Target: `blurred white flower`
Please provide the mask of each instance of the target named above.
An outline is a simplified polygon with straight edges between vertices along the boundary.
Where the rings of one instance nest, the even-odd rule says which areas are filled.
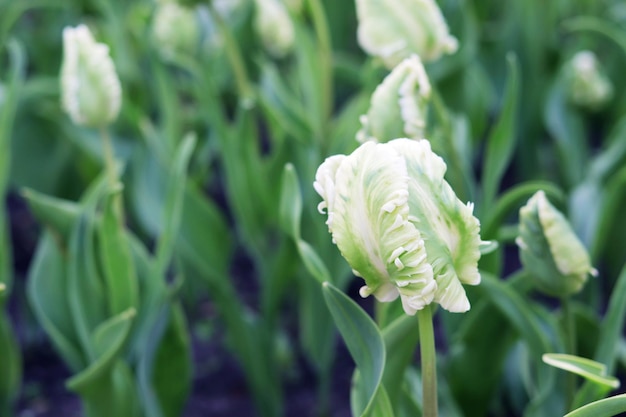
[[[158,45],[159,51],[163,58],[170,59],[174,57],[178,54],[186,54],[193,53],[197,48],[200,35],[198,23],[193,9],[188,8],[172,2],[158,4],[156,9],[152,29],[152,34],[156,45]]]
[[[425,63],[436,60],[443,54],[454,53],[458,47],[458,42],[456,38],[450,35],[447,25],[439,8],[434,0],[356,0],[358,23],[358,30],[357,35],[360,46],[369,54],[381,58],[386,66],[390,69],[415,52]]]
[[[520,209],[519,237],[515,240],[519,248],[523,266],[530,272],[538,289],[552,296],[561,297],[573,294],[581,290],[589,274],[596,275],[597,271],[591,266],[590,258],[585,247],[575,234],[565,217],[554,207],[549,202],[543,191],[539,191],[528,200],[527,204]]]
[[[362,127],[357,134],[357,139],[361,142],[372,140],[383,142],[396,138],[405,137],[416,139],[423,138],[426,125],[427,113],[427,108],[431,92],[431,86],[423,65],[418,56],[414,54],[399,63],[376,89],[372,96],[370,106],[366,115],[362,115],[360,120]]]
[[[295,40],[295,32],[293,24],[285,6],[280,0],[255,0],[255,16],[254,23],[256,32],[261,38],[264,47],[273,57],[278,58],[286,56],[293,48]]]
[[[314,187],[323,200],[317,208],[323,213],[325,209],[328,215],[327,224],[334,241],[356,275],[364,279],[365,283],[360,292],[363,297],[373,294],[379,301],[391,301],[400,296],[405,313],[412,315],[434,301],[451,312],[466,312],[471,306],[461,284],[477,285],[480,281],[477,264],[480,257],[479,221],[472,215],[473,205],[460,202],[444,177],[446,166],[442,159],[432,152],[428,140],[396,139],[386,143],[365,142],[350,155],[336,155],[328,158],[317,170]]]
[[[80,25],[75,28],[66,27],[63,32],[64,53],[61,71],[61,84],[62,106],[75,124],[92,127],[102,127],[114,121],[118,114],[121,106],[121,86],[112,60],[109,54],[109,47],[95,41],[86,25]]]
[[[611,99],[613,95],[613,87],[610,81],[603,71],[599,62],[593,52],[585,50],[579,52],[568,62],[566,75],[568,84],[568,89],[570,100],[577,105],[590,110],[595,110],[599,109]]]

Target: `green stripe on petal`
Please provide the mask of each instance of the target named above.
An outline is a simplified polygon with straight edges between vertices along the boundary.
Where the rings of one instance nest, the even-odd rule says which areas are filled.
[[[472,215],[473,207],[462,203],[444,179],[446,168],[444,161],[432,151],[429,142],[425,140],[396,139],[388,143],[404,157],[409,177],[409,200],[410,220],[420,232],[425,242],[428,262],[432,267],[437,286],[435,301],[441,304],[443,308],[453,312],[463,312],[469,310],[470,305],[461,284],[477,285],[480,281],[477,264],[480,257],[479,221]]]

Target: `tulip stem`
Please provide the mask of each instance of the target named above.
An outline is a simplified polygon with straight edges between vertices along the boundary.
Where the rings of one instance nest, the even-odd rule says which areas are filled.
[[[115,188],[117,185],[117,171],[113,149],[111,138],[106,127],[102,127],[100,131],[104,155],[105,168],[106,172],[108,185],[112,193]],[[122,221],[122,209],[120,196],[116,193],[113,197],[113,208],[121,224]]]
[[[568,297],[563,297],[561,300],[563,331],[565,342],[566,353],[573,355],[576,355],[577,351],[576,346],[576,327],[570,301]],[[568,372],[565,377],[566,379],[565,387],[566,391],[565,399],[566,403],[566,411],[569,411],[573,402],[576,388],[576,375],[572,373]]]
[[[420,343],[420,348],[422,375],[423,397],[423,417],[438,417],[437,391],[436,354],[433,324],[433,318],[432,311],[430,306],[426,306],[425,308],[417,312],[418,320]]]
[[[240,96],[240,103],[246,108],[252,107],[254,100],[254,93],[249,81],[249,78],[241,52],[231,31],[220,14],[215,9],[211,1],[208,4],[209,13],[216,24],[220,33],[223,37],[227,57],[232,67],[238,92]]]

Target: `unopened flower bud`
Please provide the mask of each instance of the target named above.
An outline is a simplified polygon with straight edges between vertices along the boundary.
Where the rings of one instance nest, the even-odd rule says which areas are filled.
[[[357,139],[361,142],[368,140],[373,140],[381,142],[385,142],[395,138],[404,137],[415,139],[423,138],[426,125],[427,113],[427,108],[431,92],[431,85],[422,63],[417,55],[411,55],[395,67],[392,71],[375,90],[372,96],[370,106],[366,115],[361,116],[362,129],[357,133]]]
[[[299,15],[302,13],[304,6],[304,0],[282,0],[283,2],[286,6],[289,11],[294,15]]]
[[[594,53],[590,51],[579,51],[571,60],[567,65],[566,73],[569,97],[572,103],[578,106],[592,110],[598,110],[612,98],[613,94],[613,87],[610,81],[602,69],[601,66]]]
[[[166,59],[171,59],[179,54],[189,54],[194,52],[197,47],[199,39],[199,29],[194,10],[172,2],[158,4],[153,23],[153,38],[159,49],[159,53]]]
[[[314,187],[323,200],[318,207],[321,213],[326,209],[328,226],[334,241],[356,275],[366,280],[359,293],[364,297],[372,294],[380,301],[392,301],[399,296],[405,312],[411,315],[435,301],[450,312],[464,312],[471,308],[462,284],[476,285],[481,281],[477,265],[480,256],[479,222],[472,214],[473,206],[462,204],[444,178],[446,165],[440,157],[433,153],[427,140],[396,139],[386,143],[365,142],[350,155],[336,155],[328,158],[317,170]]]
[[[358,31],[357,35],[360,46],[369,54],[381,58],[387,68],[391,69],[408,56],[416,52],[425,63],[436,60],[443,54],[454,53],[458,47],[458,42],[456,38],[450,35],[448,28],[439,8],[434,0],[406,0],[392,1],[370,0],[357,0]]]
[[[526,205],[520,209],[519,237],[515,240],[519,248],[523,266],[532,276],[538,289],[546,294],[558,297],[564,297],[579,292],[586,281],[589,274],[596,275],[597,271],[591,266],[590,259],[586,249],[571,228],[563,214],[550,204],[543,191],[539,191],[529,199]]]
[[[280,58],[286,56],[293,48],[295,40],[295,32],[293,24],[285,6],[280,0],[256,0],[255,23],[255,29],[261,38],[264,47],[270,55],[276,58]]]
[[[80,25],[75,28],[66,27],[63,32],[64,54],[61,72],[61,82],[62,106],[75,124],[91,127],[102,127],[114,121],[119,112],[121,104],[121,86],[112,60],[109,54],[109,49],[106,45],[95,41],[86,25]]]

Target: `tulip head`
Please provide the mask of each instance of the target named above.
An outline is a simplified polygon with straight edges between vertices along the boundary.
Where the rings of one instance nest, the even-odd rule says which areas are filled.
[[[613,94],[613,86],[603,70],[600,63],[593,52],[589,51],[579,51],[568,63],[566,69],[566,75],[569,98],[572,103],[580,107],[590,110],[598,110],[612,98]]]
[[[104,44],[95,41],[87,26],[80,25],[74,28],[66,27],[63,32],[63,39],[64,53],[61,71],[61,82],[62,106],[75,124],[91,127],[102,127],[109,124],[115,120],[121,107],[121,86],[112,60],[109,54],[109,48]]]
[[[442,159],[432,152],[428,140],[396,139],[386,143],[365,142],[350,155],[336,155],[329,158],[318,168],[314,187],[323,199],[318,208],[327,214],[327,224],[334,241],[356,275],[366,280],[359,293],[364,297],[372,294],[380,301],[391,301],[400,297],[405,312],[411,315],[435,301],[450,312],[465,312],[471,307],[461,284],[477,285],[480,281],[477,265],[480,254],[479,222],[472,214],[472,206],[460,202],[444,178],[446,166]]]
[[[370,106],[366,115],[361,116],[362,129],[357,133],[357,141],[362,142],[369,140],[377,140],[383,142],[400,137],[419,139],[423,138],[426,124],[428,104],[430,99],[431,87],[428,77],[420,58],[416,55],[411,55],[395,67],[392,71],[375,90],[372,96]]]
[[[439,8],[434,0],[357,0],[358,33],[357,33],[359,45],[369,54],[381,58],[386,67],[390,69],[412,54],[418,54],[424,62],[436,61],[442,54],[454,53],[458,47],[458,42],[456,38],[450,35],[447,25]]]
[[[254,24],[256,32],[260,37],[264,47],[270,55],[276,58],[281,58],[287,55],[293,48],[295,40],[295,29],[285,5],[279,0],[255,0],[255,15]]]
[[[519,248],[523,266],[530,272],[538,289],[546,294],[557,297],[565,297],[579,292],[586,281],[589,274],[596,275],[597,271],[591,266],[590,259],[587,251],[572,229],[565,217],[549,202],[543,191],[539,191],[529,199],[526,205],[520,209],[519,237],[515,240]]]
[[[153,38],[163,58],[167,59],[171,59],[179,54],[191,54],[197,47],[200,36],[199,26],[193,9],[178,4],[174,2],[166,2],[158,5],[155,14],[153,24]]]

